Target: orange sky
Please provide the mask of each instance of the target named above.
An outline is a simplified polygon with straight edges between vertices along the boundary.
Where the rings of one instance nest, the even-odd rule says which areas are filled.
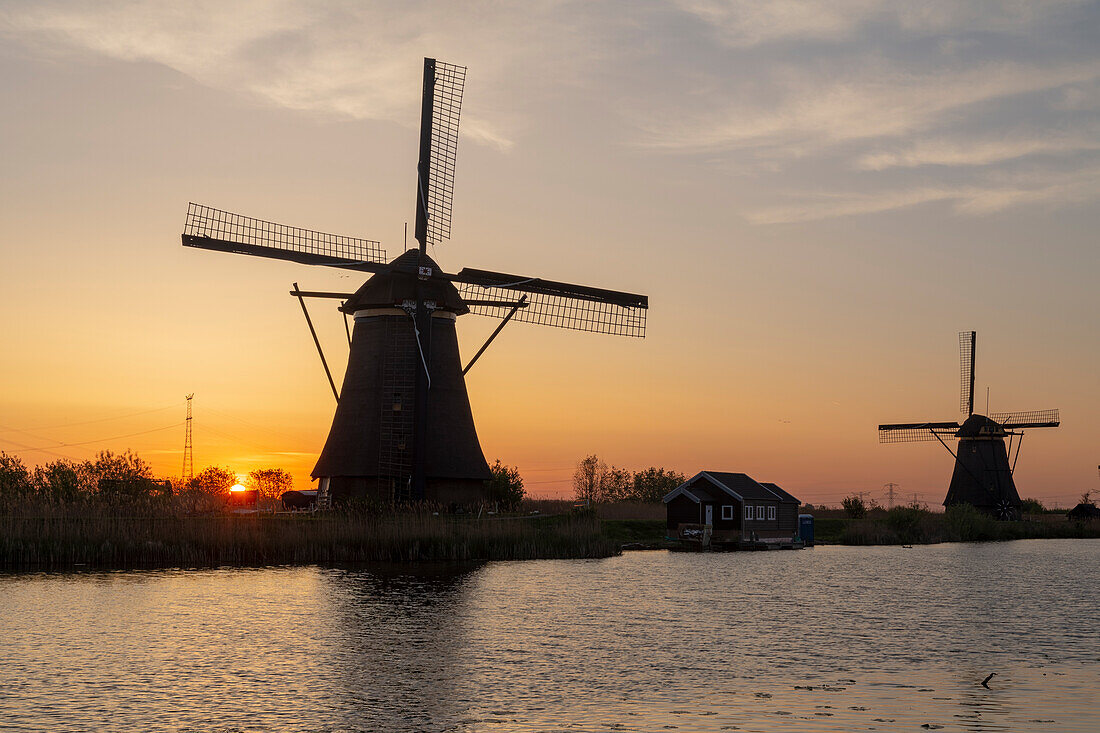
[[[338,14],[295,6],[246,6],[185,17],[156,5],[71,2],[0,11],[0,316],[5,336],[0,362],[0,448],[33,463],[132,447],[164,476],[180,473],[185,393],[194,392],[195,466],[285,467],[304,488],[332,416],[333,401],[290,286],[349,291],[361,283],[354,274],[181,248],[179,237],[188,200],[289,224],[380,240],[392,257],[402,250],[402,225],[413,215],[420,62],[425,54],[468,65],[452,239],[432,254],[444,268],[478,267],[643,293],[651,302],[647,339],[628,339],[510,324],[467,378],[485,458],[516,464],[535,495],[567,494],[573,465],[590,452],[617,466],[743,471],[816,503],[893,483],[938,505],[950,476],[951,459],[939,444],[879,445],[878,422],[958,418],[957,330],[978,330],[977,407],[998,410],[1061,408],[1062,428],[1028,432],[1015,476],[1021,494],[1067,505],[1097,483],[1100,402],[1096,232],[1100,223],[1100,58],[1072,9],[1048,18],[1018,17],[1007,7],[980,19],[945,6],[918,19],[884,2],[874,14],[777,20],[764,14],[705,12],[694,2],[653,3],[628,14],[536,4],[465,13],[418,3]],[[335,374],[342,375],[347,342],[331,301],[310,304]],[[470,316],[459,321],[460,343],[468,359],[497,322]],[[427,12],[433,32],[412,34]]]

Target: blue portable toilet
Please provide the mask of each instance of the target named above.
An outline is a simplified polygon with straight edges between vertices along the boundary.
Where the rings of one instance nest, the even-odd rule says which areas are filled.
[[[799,526],[799,536],[805,542],[805,546],[810,547],[814,546],[814,519],[813,515],[807,514],[798,514]]]

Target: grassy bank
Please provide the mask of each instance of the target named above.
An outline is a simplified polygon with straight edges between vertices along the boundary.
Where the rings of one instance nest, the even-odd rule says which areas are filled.
[[[103,568],[249,566],[288,564],[500,560],[608,557],[619,553],[622,546],[668,547],[664,520],[648,518],[601,519],[596,513],[480,518],[415,512],[229,515],[221,513],[186,515],[165,512],[155,507],[37,505],[34,512],[0,512],[0,569],[62,569],[82,566]],[[1100,537],[1100,523],[1071,522],[1062,515],[1041,515],[1019,522],[999,522],[965,506],[941,513],[901,507],[860,519],[821,517],[814,522],[817,541],[830,544],[866,545]]]
[[[639,544],[657,547],[666,547],[670,545],[665,539],[667,533],[665,520],[639,520],[626,519],[622,520],[601,520],[601,530],[604,536],[621,546],[631,544]]]
[[[906,507],[899,507],[859,519],[835,517],[820,517],[815,519],[815,538],[818,542],[851,545],[926,544],[944,542],[1001,541],[1025,539],[1080,538],[1100,538],[1100,522],[1087,523],[1068,521],[1063,513],[1031,515],[1020,521],[999,521],[968,506],[958,506],[941,513]]]
[[[1026,539],[1081,538],[1100,538],[1100,522],[1069,521],[1063,512],[1027,516],[1024,520],[1011,522],[998,521],[969,507],[959,506],[944,512],[935,512],[907,507],[874,511],[864,518],[856,519],[838,516],[842,512],[821,512],[828,516],[815,516],[815,540],[824,544],[869,545],[931,544],[945,542],[998,541]],[[632,543],[660,547],[668,546],[664,520],[631,518],[627,519],[603,519],[602,527],[603,534],[621,545]]]
[[[495,560],[604,557],[617,554],[622,543],[604,535],[596,517],[572,516],[478,520],[474,518],[413,513],[372,516],[350,514],[286,515],[128,516],[121,513],[84,514],[60,512],[50,516],[0,516],[0,567],[11,569],[36,568],[47,569],[79,566],[120,568],[143,567],[251,566],[281,564]]]

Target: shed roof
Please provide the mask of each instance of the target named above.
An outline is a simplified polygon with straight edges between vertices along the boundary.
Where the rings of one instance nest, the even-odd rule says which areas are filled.
[[[741,499],[753,499],[774,500],[780,497],[744,473],[737,473],[705,471],[701,473],[715,484]]]
[[[690,487],[690,492],[698,499],[702,501],[715,501],[721,498],[724,493],[714,487],[703,484],[696,483]]]
[[[1100,518],[1100,508],[1093,504],[1083,502],[1078,504],[1066,514],[1071,518],[1076,518],[1091,519]]]
[[[701,471],[686,481],[664,497],[663,501],[667,503],[678,496],[685,495],[694,502],[718,500],[724,494],[740,500],[788,500],[793,499],[789,494],[776,492],[757,482],[746,474],[725,472]]]
[[[767,488],[779,496],[781,500],[792,501],[798,504],[801,504],[800,500],[774,483],[768,482],[761,482],[763,486]]]

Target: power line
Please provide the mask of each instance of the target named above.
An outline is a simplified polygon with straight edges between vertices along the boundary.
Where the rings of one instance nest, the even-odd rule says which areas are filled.
[[[33,431],[77,426],[110,421],[147,414],[164,411],[176,407],[176,404],[167,406],[139,411],[105,418],[43,426],[39,426],[22,429],[18,428],[4,428],[0,427],[0,433],[11,432],[28,433],[28,431]]]
[[[21,434],[21,435],[33,438],[37,440],[60,444],[60,441],[42,436],[25,430],[15,429],[7,429],[3,432],[12,432]],[[14,441],[9,441],[10,442],[16,442]]]
[[[18,446],[20,447],[20,450],[11,451],[10,454],[18,454],[26,452],[41,452],[65,459],[71,459],[71,457],[52,450],[41,448],[36,448],[19,442],[4,438],[0,438],[0,441]]]
[[[204,411],[235,421],[243,426],[258,430],[262,430],[271,434],[295,441],[300,441],[302,437],[289,434],[266,425],[262,425],[248,421],[238,416],[209,407],[204,407]]]
[[[576,466],[570,466],[566,467],[546,468],[527,468],[521,469],[521,473],[545,472],[550,471],[572,471],[576,469]]]
[[[168,430],[180,426],[184,424],[181,422],[162,427],[115,436],[80,442],[70,443],[62,443],[59,447],[66,447],[88,445],[88,444],[105,442],[114,440]]]
[[[217,429],[207,424],[203,424],[203,429],[218,436],[234,441],[237,443],[256,450],[267,453],[271,452],[269,448],[247,440],[242,439],[236,436]]]
[[[51,441],[59,444],[51,448],[77,447],[96,443],[101,443],[113,440],[158,432],[178,427],[184,423],[175,423],[170,425],[137,432],[114,436],[99,438],[91,440],[76,442],[67,442]],[[17,453],[29,451],[49,453],[65,458],[69,458],[50,449],[31,446],[7,439],[2,439],[6,442],[22,446],[22,450],[13,452]]]

